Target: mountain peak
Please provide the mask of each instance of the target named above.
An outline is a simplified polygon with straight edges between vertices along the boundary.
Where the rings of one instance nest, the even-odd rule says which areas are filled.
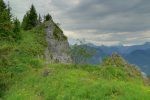
[[[145,42],[144,45],[150,45],[150,42]]]

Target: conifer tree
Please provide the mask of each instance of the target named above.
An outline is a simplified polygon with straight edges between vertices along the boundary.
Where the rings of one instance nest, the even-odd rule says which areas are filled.
[[[34,6],[33,4],[30,9],[25,15],[23,19],[22,26],[23,29],[25,30],[29,30],[35,27],[38,23],[37,16],[38,18],[35,7]]]
[[[35,8],[33,4],[30,9],[29,18],[29,23],[31,24],[31,28],[35,27],[36,26],[38,21],[37,20],[37,16],[38,18]]]
[[[21,30],[20,27],[20,22],[17,18],[15,19],[13,25],[14,23],[13,33],[14,31],[13,38],[15,38],[16,41],[20,39],[21,38],[20,31]]]
[[[9,37],[12,33],[12,27],[13,29],[11,19],[10,7],[9,7],[5,4],[3,0],[0,0],[0,38],[4,38]]]
[[[3,0],[0,0],[0,12],[4,11],[7,7],[4,2]]]
[[[48,21],[52,19],[51,15],[49,14],[48,14],[44,17],[44,21]]]

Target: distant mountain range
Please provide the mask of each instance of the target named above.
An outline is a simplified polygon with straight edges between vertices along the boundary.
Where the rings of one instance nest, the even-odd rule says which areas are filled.
[[[148,75],[150,75],[150,42],[148,42],[142,45],[126,46],[121,46],[123,45],[119,46],[97,46],[92,44],[88,44],[89,48],[95,49],[96,50],[96,54],[91,58],[89,59],[89,63],[95,64],[99,64],[102,60],[104,58],[111,55],[114,51],[115,52],[119,54],[126,59],[129,63],[137,65],[141,70],[142,71],[146,73]]]

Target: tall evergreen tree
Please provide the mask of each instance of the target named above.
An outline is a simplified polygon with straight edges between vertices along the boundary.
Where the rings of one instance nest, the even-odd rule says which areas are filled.
[[[23,19],[22,26],[24,30],[29,30],[36,26],[38,23],[38,21],[37,16],[38,18],[35,7],[34,6],[33,4],[30,9],[26,14]]]
[[[7,6],[4,2],[3,0],[0,0],[0,23],[7,21],[9,21],[10,23],[11,19],[11,15],[10,10],[11,10],[9,5]]]
[[[13,29],[11,19],[10,7],[9,7],[5,4],[3,0],[0,0],[0,38],[9,37],[12,33],[12,27]]]
[[[31,23],[31,27],[35,27],[36,26],[38,21],[37,20],[37,16],[38,18],[35,8],[33,4],[30,9],[29,19],[30,25]]]

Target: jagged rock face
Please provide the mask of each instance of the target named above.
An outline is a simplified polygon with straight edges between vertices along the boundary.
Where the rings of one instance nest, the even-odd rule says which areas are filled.
[[[45,56],[48,64],[49,63],[69,63],[71,62],[71,58],[69,54],[69,44],[67,39],[64,35],[62,31],[56,31],[59,30],[55,28],[59,28],[55,23],[50,21],[50,22],[47,23],[45,31],[46,31],[46,39],[48,43],[48,46],[45,51]]]

